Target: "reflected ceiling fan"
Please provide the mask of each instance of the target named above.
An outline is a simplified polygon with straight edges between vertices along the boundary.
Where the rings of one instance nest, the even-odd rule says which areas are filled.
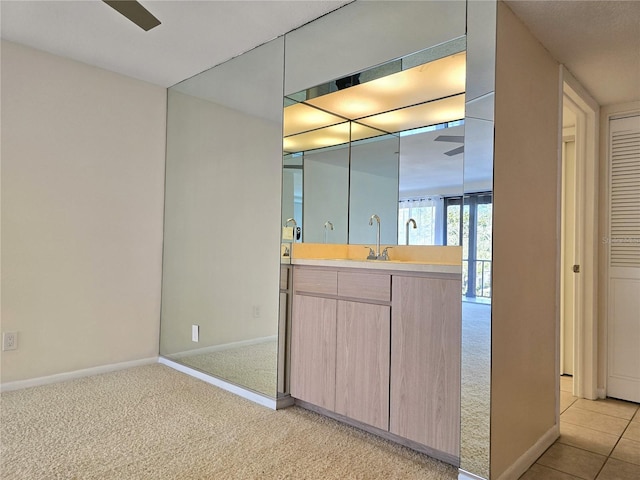
[[[440,135],[433,140],[438,141],[464,144],[464,136],[458,135]],[[464,145],[455,148],[443,153],[448,156],[453,156],[464,152]]]
[[[103,0],[104,4],[105,3],[137,25],[144,30],[148,31],[162,23],[159,20],[137,1],[133,0],[117,0],[113,1]]]

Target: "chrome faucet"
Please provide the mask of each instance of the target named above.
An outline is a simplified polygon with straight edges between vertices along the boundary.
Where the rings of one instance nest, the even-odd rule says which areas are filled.
[[[327,243],[327,233],[328,235],[327,227],[329,227],[329,230],[334,230],[334,226],[333,226],[332,222],[328,221],[324,223],[324,243]]]
[[[293,243],[295,243],[297,234],[297,223],[295,219],[294,218],[290,218],[286,220],[285,227],[288,227],[291,222],[293,225]]]
[[[406,241],[405,245],[409,245],[409,226],[411,222],[413,224],[413,228],[416,229],[417,227],[416,221],[412,218],[410,218],[406,223]]]
[[[376,244],[375,257],[378,258],[380,257],[380,218],[378,215],[374,214],[370,217],[369,224],[371,227],[373,224],[374,219],[375,219],[377,223],[376,238]]]

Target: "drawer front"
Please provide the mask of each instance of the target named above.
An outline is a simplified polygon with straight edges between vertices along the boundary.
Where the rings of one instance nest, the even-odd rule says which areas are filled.
[[[389,302],[391,299],[391,276],[386,274],[355,273],[349,272],[338,272],[338,295],[342,297],[347,297],[357,299],[380,301]]]
[[[302,268],[296,268],[294,271],[294,290],[297,292],[313,293],[329,295],[337,295],[337,271],[321,270]]]

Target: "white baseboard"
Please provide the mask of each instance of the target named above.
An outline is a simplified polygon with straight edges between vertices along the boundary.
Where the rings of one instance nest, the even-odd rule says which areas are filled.
[[[552,427],[530,448],[509,467],[503,474],[498,477],[498,480],[518,480],[536,461],[559,437],[559,425],[556,424]]]
[[[62,382],[94,375],[112,372],[139,366],[153,364],[158,362],[158,356],[143,359],[106,365],[68,372],[30,379],[8,382],[0,384],[0,392],[4,392],[45,385]]]
[[[173,361],[164,357],[159,357],[158,362],[186,374],[218,387],[273,410],[278,409],[278,399],[267,397],[212,376]]]
[[[481,477],[461,469],[459,469],[458,478],[458,480],[487,480],[483,477]]]
[[[175,353],[163,356],[166,358],[171,359],[177,359],[190,356],[215,352],[246,346],[258,344],[277,340],[279,335],[272,335],[274,336],[261,337],[252,339],[204,347]]]

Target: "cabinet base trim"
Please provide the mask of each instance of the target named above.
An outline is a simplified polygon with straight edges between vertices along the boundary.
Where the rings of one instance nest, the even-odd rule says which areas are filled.
[[[295,405],[320,414],[362,430],[398,444],[402,445],[431,457],[442,461],[456,467],[460,466],[459,457],[437,450],[391,433],[361,422],[298,399],[295,399]]]

